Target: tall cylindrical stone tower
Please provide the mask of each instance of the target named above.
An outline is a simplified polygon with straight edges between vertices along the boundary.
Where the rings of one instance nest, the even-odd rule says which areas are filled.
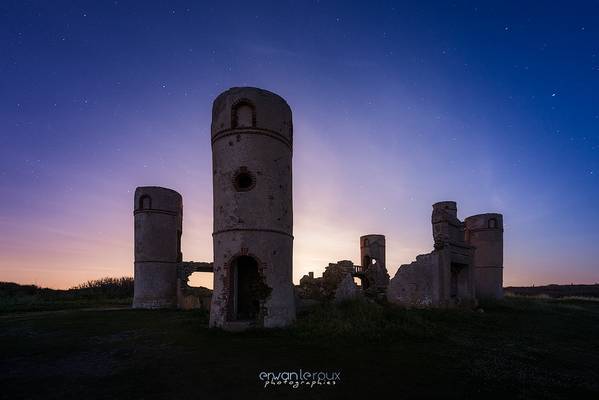
[[[182,221],[182,198],[180,194],[173,190],[164,187],[138,187],[135,192],[134,203],[134,241],[135,245],[134,256],[134,293],[133,308],[165,308],[176,307],[177,303],[177,263],[182,260],[181,247]]]
[[[471,216],[465,219],[465,237],[467,242],[471,245],[475,247],[474,256],[475,279],[476,297],[482,299],[498,299],[503,298],[503,218],[501,214],[491,213],[477,215]]]
[[[293,134],[291,109],[283,98],[273,93],[258,88],[240,87],[227,90],[216,98],[213,104],[211,134],[213,167],[214,230],[213,235],[214,257],[214,289],[211,308],[210,325],[230,329],[242,329],[253,326],[276,327],[288,325],[295,317],[294,292],[292,280],[293,215],[292,204],[292,144]]]

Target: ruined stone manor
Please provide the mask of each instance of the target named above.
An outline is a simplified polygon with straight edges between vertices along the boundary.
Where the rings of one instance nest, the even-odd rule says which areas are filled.
[[[213,102],[211,133],[213,189],[213,262],[183,261],[181,246],[183,211],[182,195],[173,190],[156,186],[137,187],[134,200],[134,268],[135,282],[133,308],[204,308],[210,310],[210,326],[231,330],[241,330],[253,327],[280,327],[288,325],[295,319],[296,309],[312,302],[335,301],[358,297],[410,306],[474,306],[478,298],[502,298],[503,223],[501,214],[484,214],[468,217],[463,222],[458,219],[456,202],[447,201],[433,204],[432,220],[434,251],[417,257],[415,262],[400,267],[391,280],[385,265],[385,236],[373,234],[360,237],[361,266],[346,260],[326,266],[322,277],[315,278],[313,272],[303,277],[298,287],[294,287],[292,280],[293,230],[292,179],[293,126],[291,109],[284,99],[274,93],[257,88],[235,87],[220,94]],[[213,291],[188,286],[189,275],[198,272],[213,272]]]

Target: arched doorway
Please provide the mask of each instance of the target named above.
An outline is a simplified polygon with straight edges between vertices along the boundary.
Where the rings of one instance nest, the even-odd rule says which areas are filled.
[[[242,321],[255,320],[259,317],[261,301],[265,299],[268,294],[268,287],[265,285],[259,272],[258,261],[253,257],[245,255],[234,258],[230,264],[231,272],[231,277],[230,286],[232,290],[232,294],[229,301],[229,319],[233,321]]]

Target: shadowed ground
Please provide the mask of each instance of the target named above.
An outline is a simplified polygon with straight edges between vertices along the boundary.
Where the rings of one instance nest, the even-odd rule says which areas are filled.
[[[450,310],[407,310],[357,302],[316,309],[300,317],[295,326],[287,330],[259,331],[234,334],[207,329],[207,314],[200,312],[164,311],[142,311],[126,309],[91,309],[3,314],[0,318],[0,397],[8,399],[25,398],[63,399],[125,398],[129,399],[196,398],[355,398],[361,395],[367,400],[378,394],[392,392],[395,398],[490,398],[597,398],[599,391],[599,301],[530,299],[512,297],[501,302],[483,305],[485,312]],[[335,386],[307,388],[276,387],[264,388],[258,379],[259,371],[299,370],[341,371],[341,382]]]

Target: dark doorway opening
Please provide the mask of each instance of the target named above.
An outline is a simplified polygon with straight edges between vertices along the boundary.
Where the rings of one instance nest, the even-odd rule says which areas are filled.
[[[468,269],[467,265],[463,264],[455,263],[451,263],[450,290],[450,295],[452,299],[458,299],[467,297],[468,291],[468,281],[467,277]]]
[[[459,268],[456,264],[452,264],[451,267],[450,291],[450,293],[451,298],[456,298],[458,295],[458,280]]]
[[[262,298],[262,288],[263,284],[258,269],[258,263],[252,256],[239,256],[231,263],[233,283],[232,284],[233,291],[232,302],[232,309],[230,314],[231,320],[257,320],[260,309],[260,302]]]

